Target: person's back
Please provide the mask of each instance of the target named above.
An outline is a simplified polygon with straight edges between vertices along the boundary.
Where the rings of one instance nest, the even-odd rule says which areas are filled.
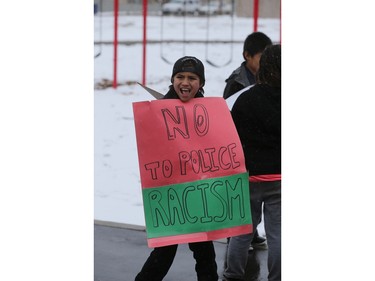
[[[261,32],[254,32],[247,36],[244,42],[242,56],[243,54],[244,61],[237,69],[233,71],[231,75],[225,80],[226,84],[223,94],[223,97],[226,99],[232,96],[245,88],[255,84],[256,80],[256,73],[259,68],[259,61],[262,53],[267,46],[272,45],[271,39],[265,34]],[[252,248],[266,249],[267,247],[266,239],[258,234],[257,230],[252,241]]]
[[[272,45],[265,49],[260,62],[260,66],[257,76],[257,83],[238,98],[231,111],[234,123],[238,132],[244,152],[246,165],[249,175],[250,202],[254,229],[256,229],[263,211],[268,247],[268,281],[281,281],[281,45]],[[223,274],[225,281],[244,280],[248,256],[248,249],[251,243],[254,233],[231,237],[228,248],[225,267]]]
[[[232,73],[225,81],[226,82],[226,86],[223,93],[223,97],[226,99],[242,89],[251,85],[255,84],[255,75],[259,68],[259,60],[262,53],[267,46],[272,44],[271,40],[268,36],[261,32],[253,32],[245,38],[243,49],[243,54],[244,62],[235,70]]]
[[[241,95],[233,107],[232,116],[242,143],[245,156],[246,167],[250,176],[256,175],[275,174],[281,174],[281,88],[272,86],[265,84],[257,84]]]

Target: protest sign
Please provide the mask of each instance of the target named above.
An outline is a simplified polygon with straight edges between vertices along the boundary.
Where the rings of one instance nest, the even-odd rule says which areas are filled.
[[[158,247],[173,244],[213,240],[251,232],[252,228],[248,182],[248,178],[241,144],[226,103],[223,98],[208,97],[193,99],[185,103],[175,99],[170,99],[140,102],[133,103],[133,107],[144,209],[148,242],[148,247]]]

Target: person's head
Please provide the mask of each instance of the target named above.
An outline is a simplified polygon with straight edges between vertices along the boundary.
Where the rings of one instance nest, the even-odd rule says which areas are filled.
[[[203,87],[205,83],[204,65],[200,60],[195,57],[190,56],[186,56],[177,60],[174,65],[171,78],[172,86],[175,91],[179,97],[183,102],[188,101],[192,98],[194,98],[198,91],[204,92]]]
[[[264,51],[260,59],[260,64],[259,69],[257,73],[257,83],[263,84],[267,84],[273,87],[281,88],[281,44],[273,45],[267,47]]]
[[[272,44],[271,40],[268,36],[261,32],[254,32],[247,36],[247,37],[244,42],[243,51],[243,58],[244,58],[246,62],[246,66],[254,75],[258,71],[259,65],[259,60],[262,54],[262,53],[267,46]]]

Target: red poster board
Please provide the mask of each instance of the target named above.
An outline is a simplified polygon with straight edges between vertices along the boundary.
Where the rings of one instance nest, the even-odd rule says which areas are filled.
[[[149,247],[157,247],[173,244],[212,240],[248,233],[252,231],[248,179],[242,147],[228,108],[223,98],[197,98],[185,103],[175,99],[158,100],[133,103],[135,125],[147,234]]]

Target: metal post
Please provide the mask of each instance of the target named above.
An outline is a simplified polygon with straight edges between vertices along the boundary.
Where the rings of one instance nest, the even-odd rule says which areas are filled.
[[[142,84],[145,85],[146,85],[146,56],[147,38],[147,0],[143,0],[143,58],[142,77]]]
[[[254,23],[253,30],[255,33],[258,29],[258,24],[259,8],[259,0],[254,0],[253,11],[253,15]]]
[[[118,39],[118,16],[119,4],[119,0],[114,0],[114,70],[113,84],[113,88],[117,89],[117,57]]]
[[[280,15],[279,31],[279,38],[280,38],[279,40],[281,45],[282,35],[282,19],[281,4],[281,0],[280,1],[280,12],[279,17]]]

